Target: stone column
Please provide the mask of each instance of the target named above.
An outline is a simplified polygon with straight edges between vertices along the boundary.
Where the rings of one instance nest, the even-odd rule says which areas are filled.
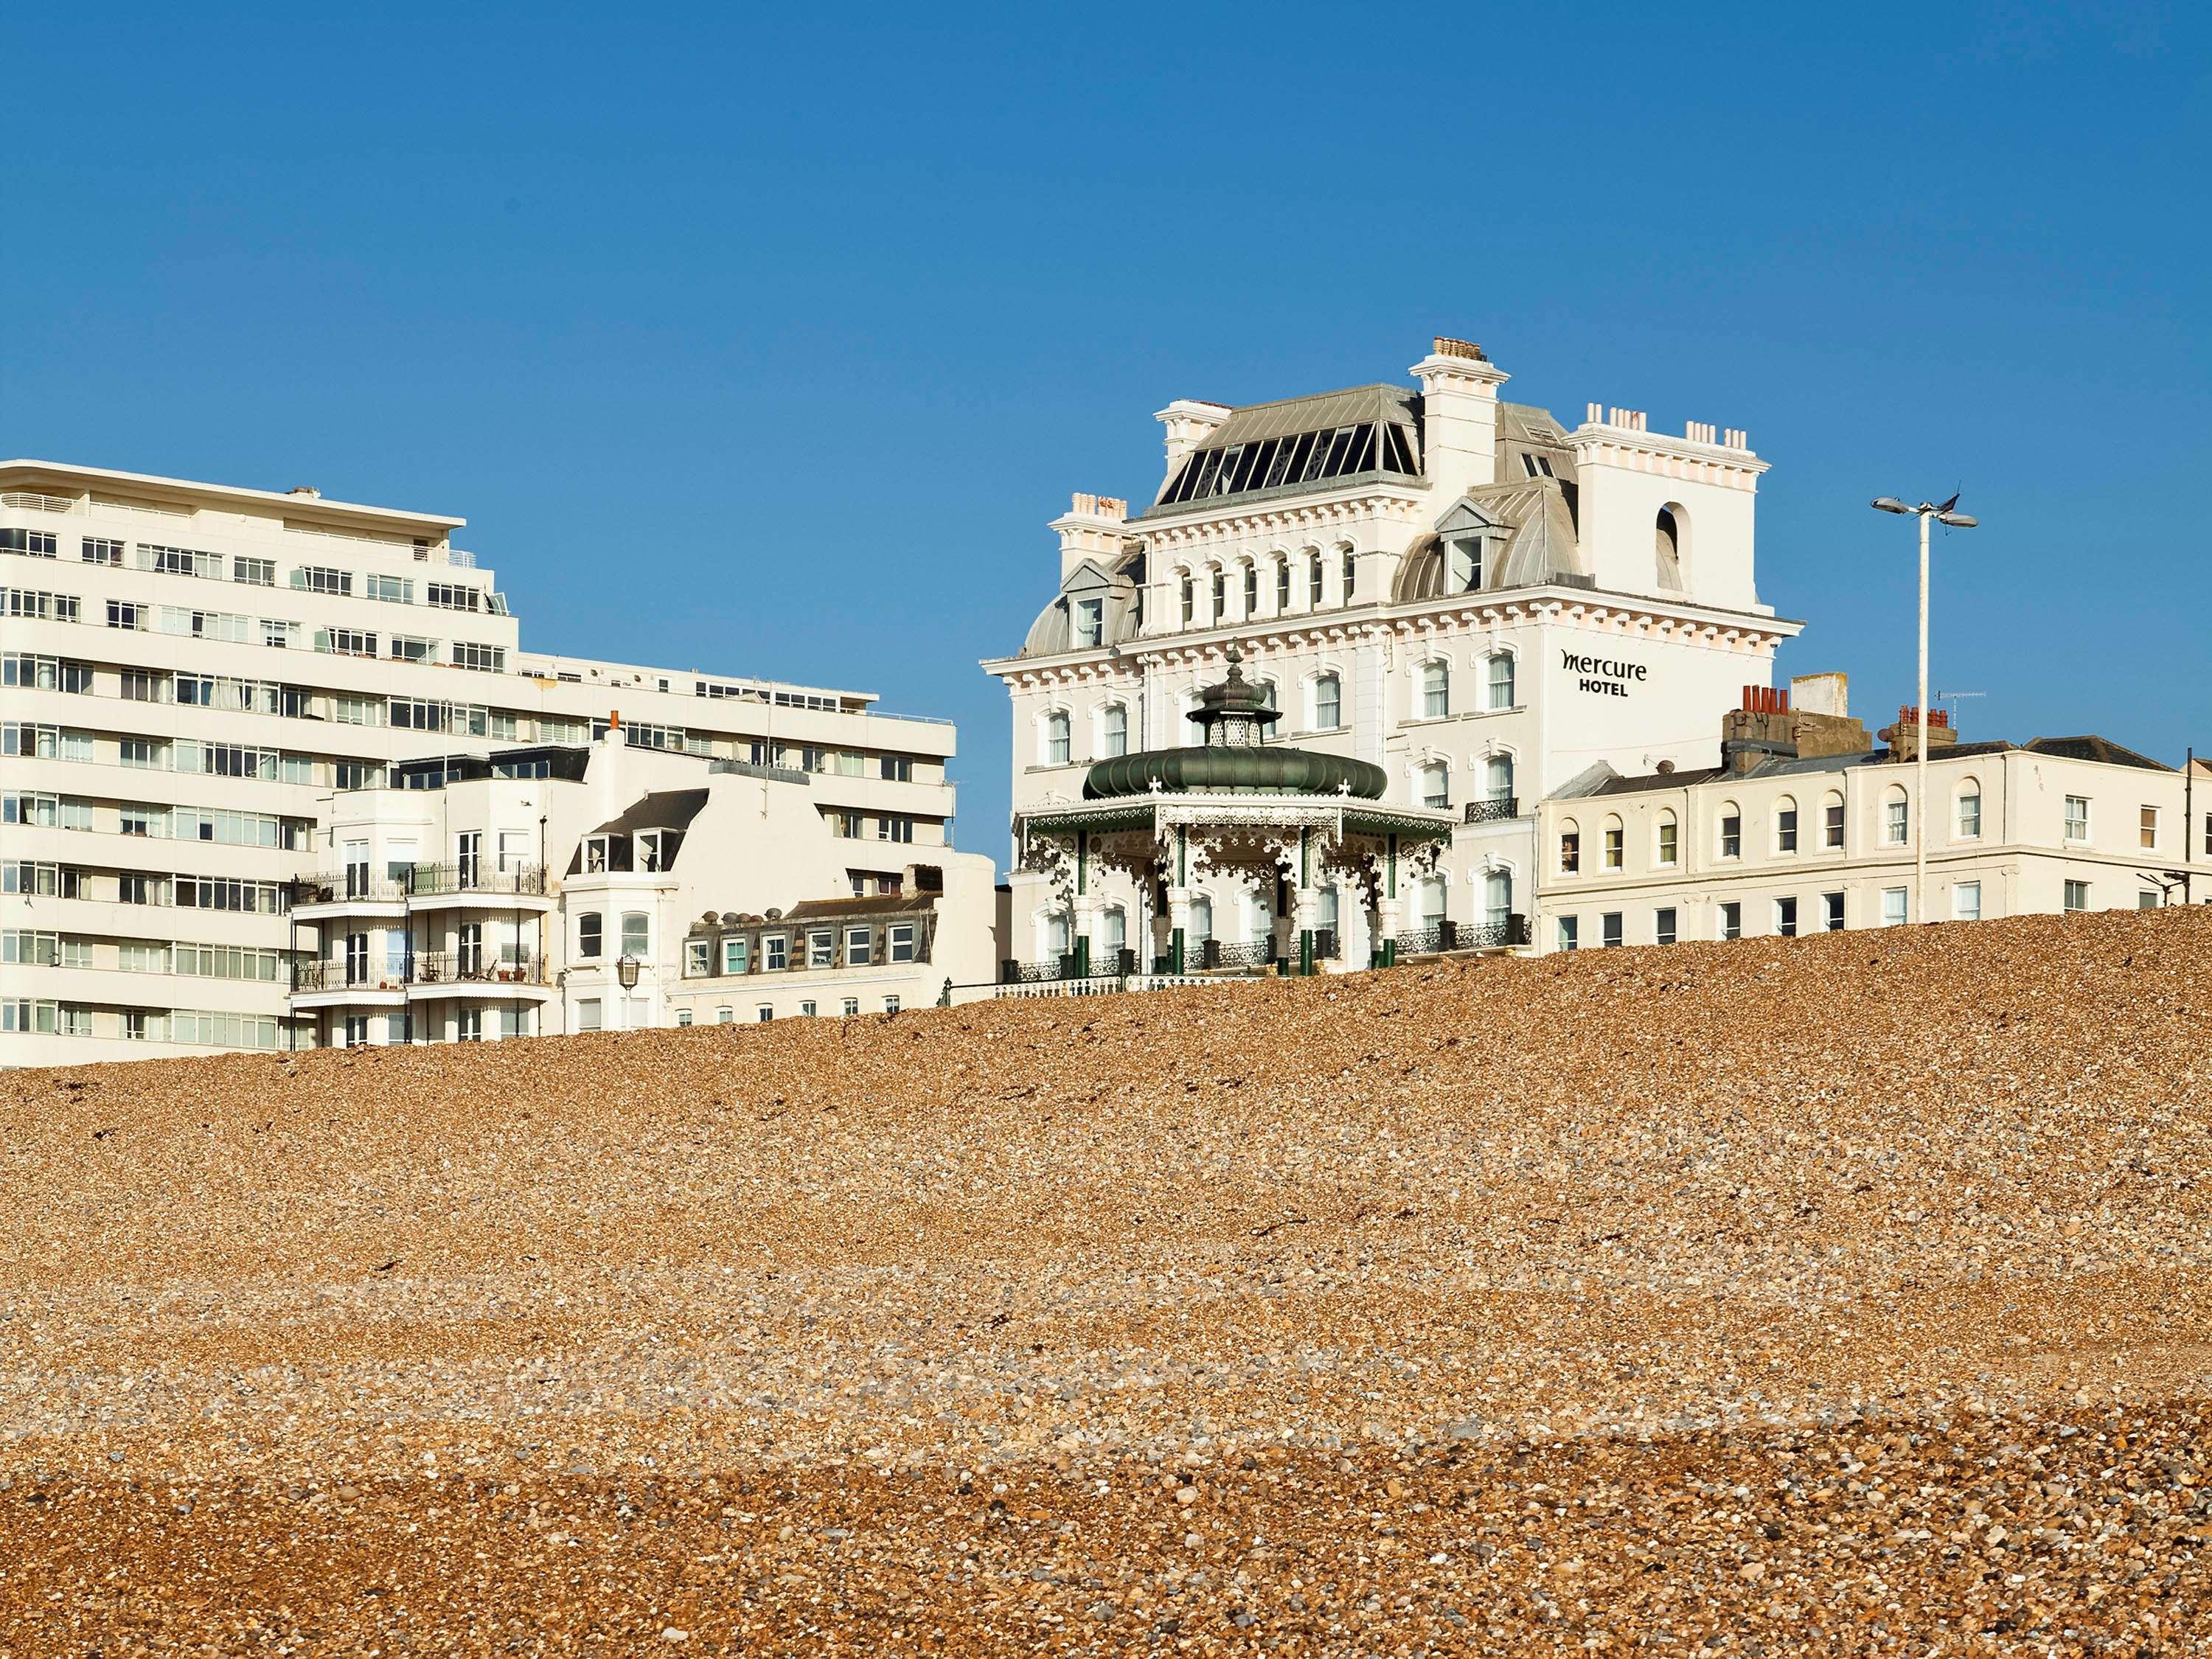
[[[1315,970],[1314,947],[1315,893],[1313,884],[1312,831],[1310,825],[1300,829],[1293,923],[1297,933],[1298,975],[1310,977]]]
[[[1169,972],[1181,975],[1185,970],[1185,952],[1190,921],[1192,892],[1188,886],[1178,884],[1169,887],[1170,920]]]

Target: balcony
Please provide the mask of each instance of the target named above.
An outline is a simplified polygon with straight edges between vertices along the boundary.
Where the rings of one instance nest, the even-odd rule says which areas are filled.
[[[1401,932],[1395,938],[1396,957],[1402,962],[1409,957],[1496,950],[1527,945],[1531,940],[1527,916],[1516,914],[1500,921],[1467,925],[1445,919],[1429,927]]]
[[[292,989],[295,996],[355,994],[365,997],[428,988],[460,994],[495,994],[499,988],[548,988],[551,986],[549,961],[540,954],[488,954],[479,950],[453,952],[419,952],[401,965],[325,958],[297,963],[293,969]]]
[[[295,907],[363,905],[403,905],[415,900],[439,897],[481,896],[490,902],[524,897],[544,897],[547,890],[545,870],[536,865],[513,866],[502,871],[483,860],[463,860],[449,862],[403,866],[400,875],[378,874],[368,866],[352,866],[340,871],[300,878],[295,890]]]
[[[1510,820],[1520,816],[1517,796],[1494,796],[1483,799],[1467,803],[1464,809],[1464,823],[1468,825]]]

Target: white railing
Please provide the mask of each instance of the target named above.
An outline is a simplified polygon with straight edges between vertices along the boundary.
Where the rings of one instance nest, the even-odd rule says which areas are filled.
[[[23,492],[0,493],[0,507],[25,509],[55,514],[67,514],[74,512],[76,503],[74,498]]]

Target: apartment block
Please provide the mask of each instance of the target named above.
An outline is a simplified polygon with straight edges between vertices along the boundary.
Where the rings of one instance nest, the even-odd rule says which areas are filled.
[[[501,750],[584,749],[613,733],[629,749],[803,773],[845,896],[896,891],[906,869],[951,842],[955,733],[949,721],[881,713],[870,693],[527,652],[495,573],[454,542],[462,518],[96,468],[24,460],[0,462],[0,1065],[19,1065],[295,1046],[321,1036],[326,1022],[289,1006],[294,969],[318,960],[294,900],[345,866],[331,825],[355,792],[415,787]],[[416,863],[455,874],[501,856],[425,841]]]

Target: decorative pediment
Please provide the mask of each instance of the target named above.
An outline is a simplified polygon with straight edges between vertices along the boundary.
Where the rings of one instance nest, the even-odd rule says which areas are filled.
[[[1463,497],[1437,521],[1435,527],[1437,534],[1446,536],[1509,532],[1511,527],[1504,519],[1490,516],[1470,497]]]
[[[1060,592],[1066,598],[1097,597],[1109,592],[1115,586],[1115,578],[1092,560],[1087,558],[1079,562],[1063,580]]]

